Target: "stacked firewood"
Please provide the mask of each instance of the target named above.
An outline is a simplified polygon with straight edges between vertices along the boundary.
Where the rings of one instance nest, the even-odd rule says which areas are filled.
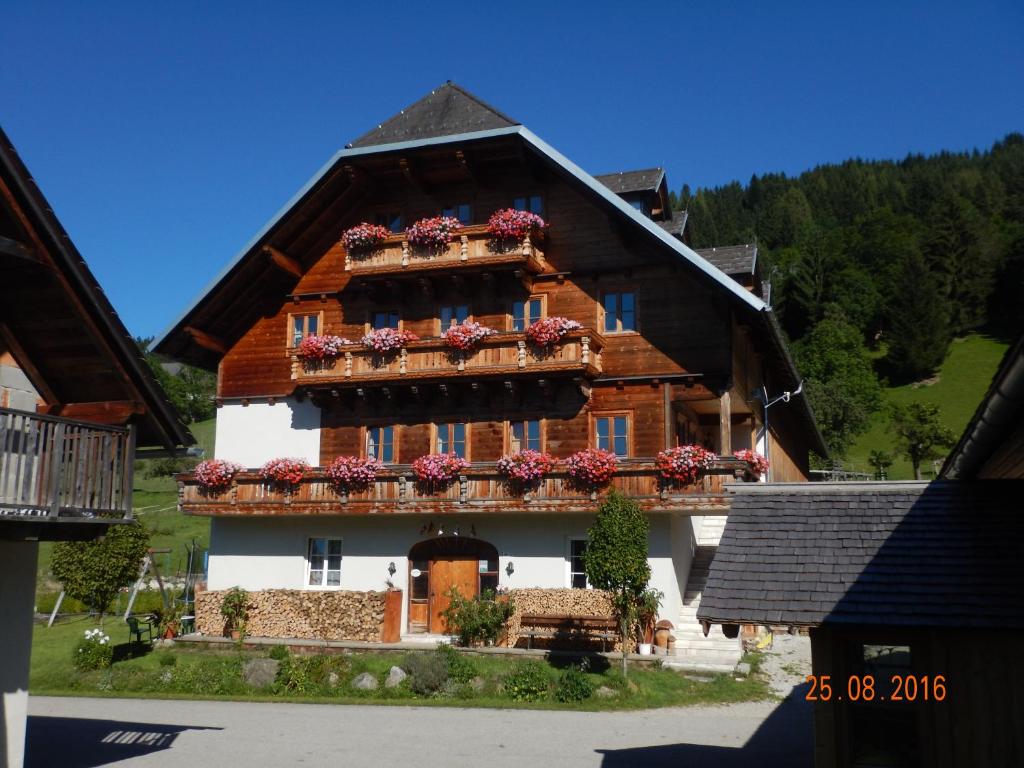
[[[306,639],[380,641],[384,612],[385,592],[290,590],[263,590],[248,593],[248,619],[245,630],[246,634],[253,637],[299,638]],[[219,610],[225,591],[196,593],[196,629],[200,634],[220,636],[224,634],[226,624]]]
[[[514,611],[508,623],[507,642],[508,647],[514,647],[519,639],[520,619],[522,615],[602,616],[610,617],[615,614],[608,594],[604,591],[592,589],[556,589],[531,588],[529,589],[513,589],[508,593],[514,604]],[[620,648],[622,643],[616,643],[615,648]]]

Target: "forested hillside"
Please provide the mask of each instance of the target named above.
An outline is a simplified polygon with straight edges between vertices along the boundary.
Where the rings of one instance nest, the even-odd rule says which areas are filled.
[[[983,152],[912,155],[901,161],[850,160],[838,165],[823,165],[793,178],[774,173],[710,189],[682,189],[672,204],[689,212],[690,233],[694,247],[757,241],[764,277],[772,283],[771,301],[792,341],[803,373],[809,378],[808,392],[833,451],[841,457],[883,404],[878,380],[896,385],[931,377],[944,361],[952,339],[978,329],[1006,339],[1024,330],[1024,135],[1014,133]]]

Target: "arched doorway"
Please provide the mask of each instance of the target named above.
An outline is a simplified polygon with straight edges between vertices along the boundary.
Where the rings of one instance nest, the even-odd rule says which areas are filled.
[[[414,545],[409,551],[409,596],[408,629],[410,633],[420,632],[447,633],[448,629],[441,613],[447,608],[450,602],[447,593],[453,586],[466,598],[476,597],[482,590],[498,588],[498,551],[490,543],[473,538],[449,536],[426,540]]]

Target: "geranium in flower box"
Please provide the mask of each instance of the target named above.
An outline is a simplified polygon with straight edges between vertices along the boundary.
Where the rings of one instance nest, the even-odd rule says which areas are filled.
[[[520,241],[533,231],[542,230],[547,226],[544,219],[539,216],[528,211],[507,208],[496,211],[490,218],[487,225],[487,232],[496,240],[505,241],[509,240]]]
[[[307,461],[297,458],[276,458],[267,462],[261,467],[260,474],[264,480],[287,489],[291,489],[299,484],[310,467]]]
[[[193,470],[193,475],[201,489],[209,493],[217,493],[222,492],[230,487],[236,474],[244,469],[242,465],[229,461],[214,459],[201,461]]]
[[[618,459],[614,453],[601,449],[590,448],[578,452],[565,459],[564,464],[571,481],[578,487],[593,490],[606,486],[611,480],[615,473],[617,467]]]
[[[497,469],[500,474],[504,475],[509,482],[524,487],[534,487],[548,474],[553,471],[557,463],[553,457],[546,453],[530,449],[526,449],[518,452],[504,456],[497,463]]]
[[[767,472],[769,468],[769,462],[764,456],[757,452],[750,449],[742,449],[735,452],[735,457],[745,462],[750,466],[753,473],[759,477]]]
[[[550,348],[559,342],[569,331],[582,329],[582,325],[576,321],[557,316],[540,319],[531,324],[525,332],[528,340],[534,345],[541,348]]]
[[[375,249],[382,245],[386,239],[391,233],[386,227],[365,222],[361,223],[347,230],[342,234],[341,242],[348,251],[363,251]]]
[[[419,457],[413,462],[412,468],[419,481],[432,488],[442,488],[446,487],[456,480],[470,465],[468,461],[454,453],[430,454]]]
[[[661,451],[656,458],[656,467],[664,480],[685,485],[692,484],[705,472],[712,468],[717,458],[716,454],[698,445],[685,445]]]
[[[328,466],[326,473],[334,489],[340,493],[346,493],[358,490],[365,490],[374,482],[378,473],[382,470],[384,465],[376,459],[351,456],[339,456]]]
[[[350,344],[350,340],[334,335],[311,335],[304,338],[297,349],[298,356],[305,361],[328,361],[335,360],[343,354],[344,346]]]
[[[409,244],[433,251],[439,251],[445,249],[455,235],[462,227],[461,221],[453,217],[438,216],[418,220],[405,230]]]
[[[447,346],[453,349],[464,352],[471,350],[483,339],[499,332],[470,320],[465,320],[460,324],[452,325],[441,334]]]
[[[389,328],[382,328],[371,331],[362,337],[361,342],[365,347],[381,354],[394,352],[405,346],[412,341],[418,340],[418,336],[408,331]]]

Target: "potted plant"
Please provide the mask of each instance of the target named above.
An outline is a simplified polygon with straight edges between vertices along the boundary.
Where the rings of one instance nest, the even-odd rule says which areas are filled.
[[[565,467],[571,481],[576,487],[593,492],[607,485],[613,477],[617,467],[618,457],[613,453],[604,449],[589,448],[573,454],[564,461]]]
[[[686,445],[660,451],[656,458],[656,466],[663,480],[672,483],[684,485],[692,484],[705,472],[712,468],[717,458],[716,454],[698,445]]]
[[[658,611],[664,598],[664,593],[654,588],[648,588],[639,595],[636,605],[636,613],[639,643],[639,654],[644,655],[651,655],[655,623]]]
[[[266,481],[281,488],[286,492],[290,493],[301,481],[309,467],[309,463],[303,459],[297,458],[277,458],[266,462],[261,468],[260,473],[262,478]]]
[[[412,341],[419,340],[413,332],[391,328],[382,328],[371,331],[362,337],[361,342],[363,346],[379,354],[389,354],[397,351]]]
[[[412,463],[412,468],[419,481],[425,484],[429,489],[442,489],[447,487],[456,480],[461,473],[470,466],[468,461],[454,453],[445,454],[430,454],[419,457]]]
[[[497,462],[497,471],[504,476],[510,484],[521,489],[534,489],[546,475],[553,471],[556,466],[557,462],[550,454],[530,449],[525,449],[518,452],[504,456]]]
[[[338,456],[327,468],[326,473],[335,492],[345,494],[355,490],[366,490],[375,480],[377,475],[385,466],[377,459],[352,456]]]
[[[475,348],[481,340],[498,332],[481,324],[467,319],[460,324],[452,325],[442,333],[442,337],[448,347],[459,352],[467,352]]]
[[[768,461],[762,454],[750,449],[742,449],[735,452],[735,457],[747,463],[750,467],[752,472],[755,476],[759,477],[766,473],[769,467]]]
[[[406,229],[406,236],[410,244],[435,253],[444,250],[451,241],[453,236],[462,228],[461,222],[453,217],[438,216],[420,219]]]
[[[172,604],[170,607],[163,608],[155,612],[158,637],[168,640],[174,638],[180,633],[181,627],[181,619],[183,611],[181,606]]]
[[[548,350],[560,341],[569,331],[582,329],[582,325],[576,321],[557,316],[539,319],[528,327],[525,333],[529,342],[542,350]]]
[[[487,230],[493,239],[501,242],[508,241],[520,241],[532,232],[538,230],[543,230],[547,225],[543,218],[528,211],[507,208],[496,211],[490,218],[487,225]]]
[[[368,251],[380,247],[391,233],[385,226],[362,222],[357,225],[348,229],[342,234],[341,243],[350,253]]]
[[[229,461],[217,459],[201,461],[195,468],[193,476],[203,491],[210,494],[221,493],[230,487],[236,474],[244,469],[242,465]]]
[[[348,339],[335,335],[311,335],[304,337],[297,349],[297,356],[306,363],[317,363],[332,362],[342,355],[345,346],[351,343]]]
[[[221,614],[225,621],[225,634],[236,640],[242,639],[248,619],[248,593],[240,587],[234,587],[226,592],[221,602]]]

